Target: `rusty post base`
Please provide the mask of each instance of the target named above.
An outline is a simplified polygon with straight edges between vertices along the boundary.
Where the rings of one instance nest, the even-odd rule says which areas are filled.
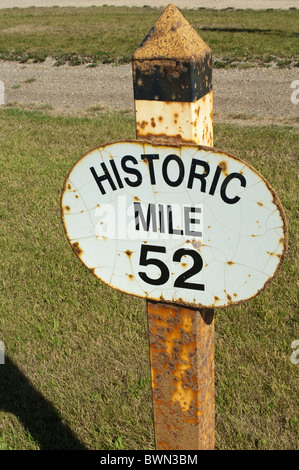
[[[147,301],[153,398],[156,450],[214,450],[214,310],[208,309],[194,310],[171,305]]]

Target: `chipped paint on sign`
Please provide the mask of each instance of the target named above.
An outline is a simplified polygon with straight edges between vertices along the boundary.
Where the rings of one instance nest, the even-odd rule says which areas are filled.
[[[223,307],[237,304],[255,296],[273,279],[282,264],[287,244],[287,228],[283,209],[274,191],[266,180],[251,166],[238,158],[215,149],[193,145],[154,145],[150,142],[138,141],[125,141],[108,144],[90,151],[75,164],[67,177],[62,194],[62,214],[66,235],[75,253],[96,277],[118,290],[147,299],[167,302],[194,307]]]

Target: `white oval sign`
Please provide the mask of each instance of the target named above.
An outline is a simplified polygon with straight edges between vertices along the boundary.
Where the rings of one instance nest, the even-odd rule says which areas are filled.
[[[222,307],[236,304],[251,298],[261,291],[274,277],[282,264],[287,244],[287,226],[282,206],[270,185],[254,168],[238,158],[215,149],[189,145],[175,146],[156,145],[142,141],[127,141],[108,144],[90,151],[77,162],[71,170],[65,182],[62,195],[62,217],[67,237],[76,254],[95,276],[116,289],[140,297],[195,307]]]

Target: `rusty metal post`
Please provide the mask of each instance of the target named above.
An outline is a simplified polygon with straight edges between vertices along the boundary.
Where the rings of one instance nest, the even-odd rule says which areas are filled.
[[[190,143],[213,146],[212,54],[208,47],[174,5],[168,5],[153,28],[133,55],[133,76],[137,138],[168,144]],[[206,450],[214,448],[214,311],[210,309],[190,309],[159,302],[147,301],[152,382],[156,450]]]

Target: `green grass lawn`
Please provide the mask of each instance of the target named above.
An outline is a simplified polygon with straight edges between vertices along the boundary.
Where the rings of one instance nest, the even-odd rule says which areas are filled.
[[[101,113],[95,118],[54,117],[38,112],[2,108],[0,112],[0,152],[1,170],[0,223],[1,241],[0,340],[4,342],[6,350],[6,364],[0,366],[0,449],[154,449],[154,440],[146,312],[145,301],[115,291],[96,279],[75,256],[65,237],[60,216],[60,196],[65,177],[74,163],[90,149],[113,140],[135,137],[134,115],[123,113]],[[274,187],[284,207],[289,225],[289,248],[285,262],[277,278],[262,294],[242,305],[216,311],[215,321],[216,442],[216,449],[298,449],[298,366],[291,363],[291,343],[299,338],[298,323],[298,189],[298,133],[290,127],[241,127],[219,124],[215,128],[215,146],[241,157],[260,171]]]
[[[56,58],[58,64],[68,62],[75,65],[83,62],[98,63],[128,63],[137,47],[155,23],[163,10],[147,7],[141,8],[107,7],[71,8],[36,8],[0,10],[0,58],[25,62],[29,60],[40,61],[49,56]],[[183,14],[212,50],[215,58],[214,67],[230,66],[240,64],[247,66],[252,62],[266,65],[272,61],[282,68],[291,64],[298,66],[299,10],[293,9],[285,11],[271,10],[225,10],[217,11],[206,9],[197,10],[181,10]]]

